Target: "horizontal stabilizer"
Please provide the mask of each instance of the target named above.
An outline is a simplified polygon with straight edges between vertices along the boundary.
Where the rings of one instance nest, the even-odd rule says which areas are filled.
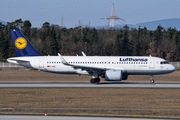
[[[15,59],[11,58],[8,58],[7,61],[13,61],[26,62],[30,62],[30,60],[25,60],[19,59],[13,58]]]

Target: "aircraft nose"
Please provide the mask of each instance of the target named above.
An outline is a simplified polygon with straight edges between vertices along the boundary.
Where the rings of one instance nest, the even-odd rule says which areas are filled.
[[[175,66],[171,65],[169,68],[170,71],[173,72],[176,70]]]

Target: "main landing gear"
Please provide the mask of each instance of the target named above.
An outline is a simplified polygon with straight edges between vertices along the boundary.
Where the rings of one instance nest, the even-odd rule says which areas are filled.
[[[89,81],[92,83],[99,83],[100,82],[100,78],[98,76],[97,78],[93,78]]]
[[[153,78],[153,75],[150,75],[150,83],[154,83],[155,82]]]
[[[92,79],[89,81],[92,83],[99,83],[100,81],[99,75],[97,73],[93,73]]]

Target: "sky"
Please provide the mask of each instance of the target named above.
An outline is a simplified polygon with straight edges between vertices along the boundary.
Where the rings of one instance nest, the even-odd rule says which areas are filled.
[[[61,20],[63,16],[63,26],[68,28],[72,27],[76,27],[80,24],[82,26],[88,26],[89,24],[93,27],[100,26],[105,26],[109,25],[109,21],[101,18],[105,18],[111,16],[112,3],[114,3],[115,15],[125,20],[126,22],[120,20],[116,21],[116,24],[135,24],[145,22],[149,22],[157,20],[167,19],[174,18],[180,18],[180,0],[0,0],[0,20],[2,21],[11,22],[21,18],[23,21],[30,20],[32,27],[36,27],[40,28],[44,22],[48,22],[51,24],[56,24],[61,25]]]

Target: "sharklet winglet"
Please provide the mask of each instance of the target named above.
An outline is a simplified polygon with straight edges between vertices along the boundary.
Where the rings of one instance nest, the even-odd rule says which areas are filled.
[[[81,52],[83,56],[85,56],[87,55],[82,51]]]
[[[60,58],[63,64],[65,65],[74,66],[70,64],[61,56],[61,55],[59,52],[58,55]]]

